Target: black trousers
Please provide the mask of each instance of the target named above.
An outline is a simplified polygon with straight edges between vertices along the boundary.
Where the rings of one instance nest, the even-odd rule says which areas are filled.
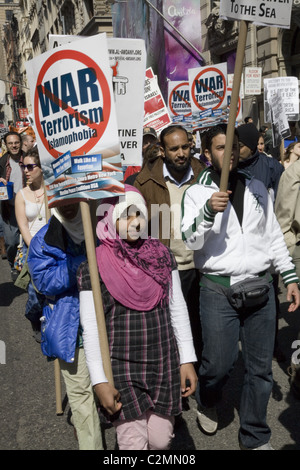
[[[198,371],[198,366],[200,365],[202,348],[202,332],[200,319],[199,304],[199,300],[200,288],[199,284],[200,278],[199,271],[196,269],[190,269],[188,270],[179,270],[181,284],[183,295],[187,304],[194,344],[195,350],[199,364],[195,364],[196,371]]]

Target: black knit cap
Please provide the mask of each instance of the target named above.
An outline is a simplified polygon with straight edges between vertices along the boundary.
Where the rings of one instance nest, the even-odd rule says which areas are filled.
[[[249,148],[250,148],[253,153],[257,148],[258,141],[259,137],[259,132],[256,127],[253,123],[249,123],[239,126],[237,129],[239,141]]]

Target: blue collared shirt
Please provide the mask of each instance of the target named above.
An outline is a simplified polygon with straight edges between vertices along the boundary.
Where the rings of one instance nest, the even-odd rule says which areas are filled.
[[[191,180],[193,178],[194,174],[194,173],[191,166],[190,166],[182,180],[179,182],[171,175],[165,163],[163,165],[163,173],[164,179],[167,179],[168,178],[173,182],[179,187],[180,187]]]

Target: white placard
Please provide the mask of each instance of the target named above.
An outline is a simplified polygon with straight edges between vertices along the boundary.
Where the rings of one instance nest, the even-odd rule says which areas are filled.
[[[297,77],[278,77],[276,78],[264,79],[264,118],[265,122],[272,122],[269,103],[272,95],[280,91],[283,103],[284,111],[289,121],[295,121],[299,120],[299,84]]]
[[[293,0],[235,0],[220,0],[220,17],[229,20],[242,20],[253,23],[258,25],[271,26],[289,29],[291,20],[291,13]]]
[[[245,95],[260,95],[262,92],[262,68],[260,67],[246,67],[245,70]]]
[[[111,38],[107,37],[107,43],[108,47],[109,61],[112,71],[112,79],[115,101],[121,152],[122,165],[126,166],[131,165],[141,165],[142,153],[142,142],[144,111],[144,88],[146,68],[146,56],[145,43],[143,39],[121,38]],[[63,44],[83,38],[81,36],[63,35],[49,35],[49,47],[57,47]]]

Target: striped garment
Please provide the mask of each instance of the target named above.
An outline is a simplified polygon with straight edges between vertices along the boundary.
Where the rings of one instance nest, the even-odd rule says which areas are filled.
[[[119,415],[111,417],[104,413],[109,420],[130,420],[139,418],[146,410],[151,409],[159,414],[167,416],[175,416],[181,412],[180,363],[176,340],[172,329],[168,301],[163,301],[151,311],[141,311],[131,310],[125,307],[113,298],[100,278],[102,297],[108,337],[111,361],[115,388],[120,392],[122,405]],[[81,265],[78,272],[78,286],[80,291],[91,290],[91,285],[88,264],[87,262]]]

